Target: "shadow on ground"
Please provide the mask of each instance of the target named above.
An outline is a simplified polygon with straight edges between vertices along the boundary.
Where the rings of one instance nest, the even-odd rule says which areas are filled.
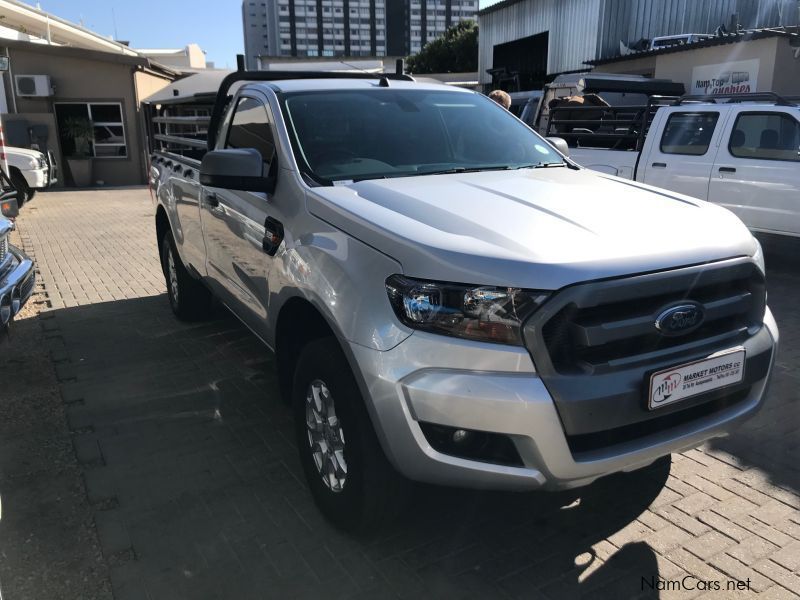
[[[633,522],[661,492],[670,468],[664,461],[642,472],[609,478],[579,492],[558,494],[502,494],[418,487],[408,513],[368,539],[354,539],[331,528],[319,515],[308,494],[296,456],[289,410],[279,399],[271,354],[226,312],[211,322],[186,326],[173,318],[164,295],[53,311],[46,327],[59,378],[78,457],[84,468],[89,499],[95,505],[98,534],[110,567],[116,598],[236,598],[328,596],[405,597],[423,594],[427,597],[626,597],[655,595],[641,581],[659,576],[657,557],[648,544],[617,541],[618,548],[604,540]]]
[[[780,346],[767,400],[762,411],[732,436],[710,442],[711,448],[724,451],[736,458],[742,467],[758,467],[774,485],[800,492],[800,370],[800,305],[797,300],[797,291],[800,287],[800,239],[759,236],[764,249],[767,268],[768,301],[780,331]]]

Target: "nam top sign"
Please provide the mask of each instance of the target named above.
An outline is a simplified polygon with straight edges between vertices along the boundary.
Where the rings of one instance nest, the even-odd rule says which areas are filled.
[[[747,60],[708,65],[700,65],[692,68],[691,95],[710,95],[753,92],[757,91],[757,82],[760,59]]]

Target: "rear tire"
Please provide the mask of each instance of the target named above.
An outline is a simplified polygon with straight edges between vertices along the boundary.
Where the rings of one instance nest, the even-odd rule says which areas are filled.
[[[21,207],[32,199],[36,191],[29,187],[29,186],[23,175],[17,169],[12,169],[10,176],[11,181],[18,193],[18,206]]]
[[[174,314],[180,319],[186,321],[194,321],[206,318],[210,315],[213,306],[211,293],[202,283],[191,276],[181,261],[171,232],[169,230],[162,236],[161,247],[161,253],[162,267],[165,277],[169,301]]]
[[[298,448],[303,469],[313,498],[320,511],[337,527],[355,533],[373,531],[391,522],[401,511],[407,499],[410,483],[393,469],[383,452],[350,367],[336,339],[330,337],[312,341],[300,352],[295,371],[292,390],[292,400]]]

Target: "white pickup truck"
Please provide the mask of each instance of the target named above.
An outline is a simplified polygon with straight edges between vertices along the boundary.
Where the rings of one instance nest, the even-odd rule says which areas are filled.
[[[56,166],[52,153],[46,155],[39,151],[25,148],[6,146],[4,150],[6,155],[9,171],[8,175],[18,193],[17,199],[20,206],[32,199],[36,192],[52,186],[57,182]]]
[[[800,236],[800,107],[776,96],[771,102],[733,98],[729,101],[683,102],[657,109],[639,151],[585,147],[608,141],[615,134],[597,134],[584,127],[579,132],[565,135],[570,144],[576,143],[580,147],[570,149],[571,158],[587,168],[677,192],[724,206],[737,214],[752,231]]]

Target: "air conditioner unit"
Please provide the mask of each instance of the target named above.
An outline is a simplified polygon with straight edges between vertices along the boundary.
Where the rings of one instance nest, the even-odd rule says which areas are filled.
[[[41,97],[47,97],[54,95],[54,89],[51,82],[50,76],[46,75],[15,75],[15,83],[16,93],[18,96]]]

